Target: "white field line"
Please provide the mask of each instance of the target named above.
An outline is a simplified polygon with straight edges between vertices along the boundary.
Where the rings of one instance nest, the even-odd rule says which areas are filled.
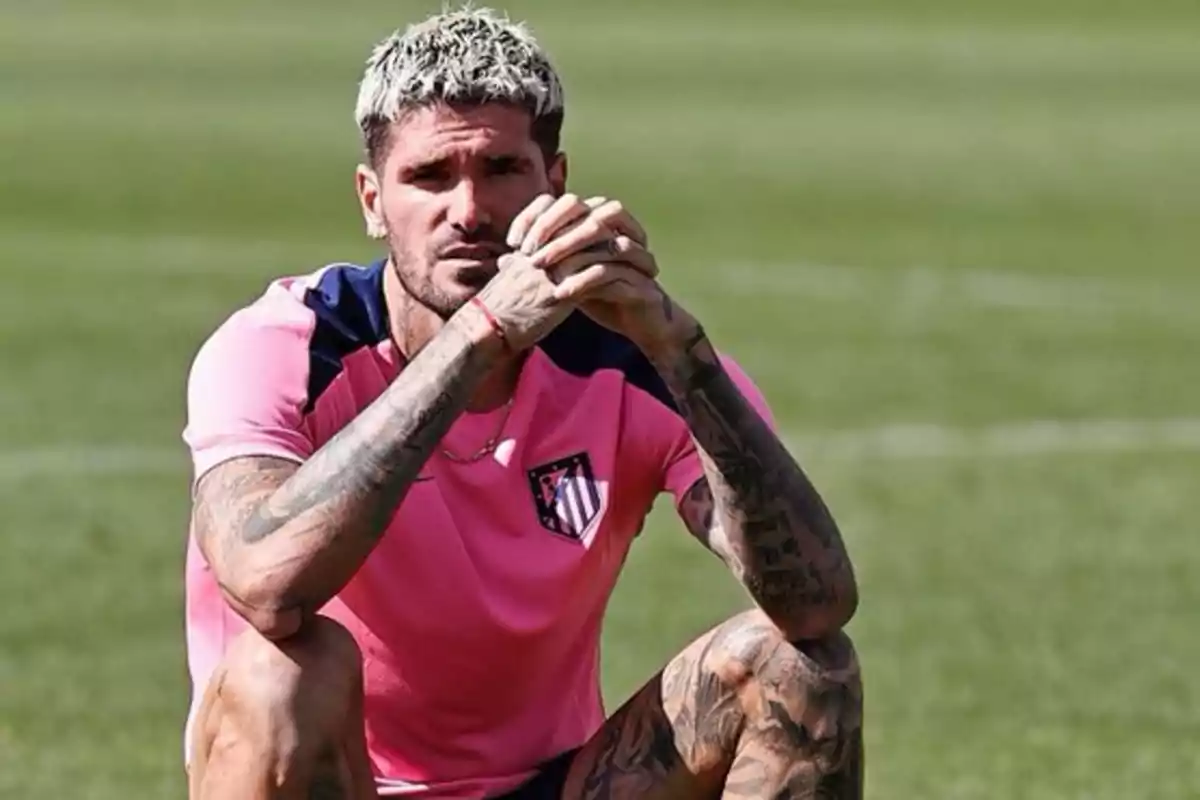
[[[995,459],[1057,455],[1183,451],[1200,451],[1200,418],[1178,418],[1159,420],[1113,419],[1070,422],[1053,420],[1004,423],[975,429],[955,428],[937,424],[919,425],[893,425],[828,433],[788,435],[788,443],[797,457],[839,462],[906,461],[925,459]]]
[[[1111,419],[1072,422],[1048,420],[1005,423],[973,429],[934,425],[893,425],[817,433],[788,432],[786,440],[800,460],[854,463],[948,459],[996,459],[1081,454],[1113,454],[1147,452],[1200,452],[1200,417],[1155,420]],[[185,474],[189,467],[186,452],[181,448],[116,445],[109,446],[65,445],[0,450],[0,484],[35,479],[144,475]]]
[[[78,445],[65,444],[39,447],[0,449],[0,483],[34,479],[43,480],[58,477],[78,477],[122,475],[155,475],[181,472],[188,467],[187,454],[182,448],[177,449],[139,445]]]
[[[722,291],[741,296],[761,298],[764,293],[856,302],[867,300],[885,306],[910,310],[922,310],[942,306],[952,306],[1095,314],[1157,314],[1195,318],[1200,285],[1169,278],[1158,284],[1144,280],[1134,281],[1095,276],[1043,275],[1014,271],[967,268],[958,269],[921,266],[891,270],[801,262],[773,264],[766,262],[695,271],[696,279],[719,287]]]
[[[1050,313],[1164,315],[1176,319],[1195,319],[1200,282],[1178,276],[1163,276],[1159,283],[1144,276],[1124,278],[1098,275],[1040,274],[1027,271],[927,265],[885,269],[809,262],[772,262],[700,263],[695,268],[668,270],[729,295],[757,299],[769,294],[866,304],[918,314],[937,307],[995,308]],[[277,274],[310,272],[352,249],[347,241],[322,243],[279,239],[236,239],[168,234],[130,239],[101,233],[51,237],[45,232],[0,229],[6,247],[35,249],[43,256],[70,262],[76,256],[101,250],[119,255],[111,269],[120,273],[243,274],[265,264],[264,281]]]

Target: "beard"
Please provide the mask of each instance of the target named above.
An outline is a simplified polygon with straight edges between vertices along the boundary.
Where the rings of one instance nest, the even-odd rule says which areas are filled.
[[[454,270],[442,263],[439,254],[454,246],[465,245],[487,245],[507,249],[503,237],[490,226],[485,225],[468,232],[455,231],[451,236],[441,238],[424,252],[414,252],[402,238],[388,234],[387,238],[390,261],[399,284],[411,299],[444,320],[448,320],[490,281],[496,270],[494,261],[470,268]]]
[[[432,278],[433,265],[427,259],[415,264],[411,259],[403,261],[401,255],[393,251],[390,256],[394,272],[401,286],[407,295],[419,305],[431,311],[443,320],[449,320],[469,299],[470,295],[465,297],[458,293],[452,293],[438,286]]]

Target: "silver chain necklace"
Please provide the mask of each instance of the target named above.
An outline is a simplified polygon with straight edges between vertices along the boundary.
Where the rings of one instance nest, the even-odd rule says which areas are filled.
[[[456,455],[443,447],[440,451],[444,457],[453,462],[460,464],[468,464],[479,460],[494,451],[500,440],[508,421],[515,396],[510,396],[504,406],[504,412],[498,427],[492,436],[472,455],[465,457]]]

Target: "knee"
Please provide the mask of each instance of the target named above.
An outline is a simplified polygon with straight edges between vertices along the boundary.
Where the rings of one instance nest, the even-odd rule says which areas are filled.
[[[338,735],[351,709],[362,695],[362,658],[356,642],[347,630],[329,618],[317,617],[296,635],[284,640],[270,640],[253,630],[245,632],[230,644],[218,673],[218,728],[221,732],[213,746],[251,752],[284,773],[290,761],[309,758]]]
[[[840,739],[859,734],[862,716],[862,679],[858,657],[850,637],[844,631],[819,640],[792,642],[761,612],[751,611],[735,616],[718,629],[704,666],[741,697],[748,720],[768,720],[784,716],[811,741]]]
[[[708,650],[707,667],[719,675],[725,683],[740,684],[753,680],[776,680],[781,670],[788,672],[789,682],[800,685],[831,683],[857,684],[861,681],[857,655],[850,637],[842,631],[822,639],[790,642],[765,614],[756,610],[740,613],[716,629],[712,645]]]
[[[222,697],[241,699],[250,705],[269,708],[292,703],[300,690],[317,685],[323,687],[330,696],[344,697],[361,685],[362,659],[358,646],[350,633],[338,623],[326,617],[316,617],[294,636],[281,640],[270,640],[253,630],[245,632],[230,644],[223,662]]]

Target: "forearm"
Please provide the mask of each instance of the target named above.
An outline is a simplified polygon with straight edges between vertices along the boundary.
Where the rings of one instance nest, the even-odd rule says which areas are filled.
[[[495,361],[499,345],[489,339],[469,315],[456,317],[419,353],[382,395],[313,455],[240,525],[235,558],[230,558],[240,591],[254,596],[238,598],[244,606],[264,611],[284,636],[336,594],[361,567],[385,531],[394,512],[435,447],[464,408],[477,385]]]
[[[711,498],[711,521],[703,527],[710,540],[706,543],[729,565],[757,603],[793,640],[820,637],[842,626],[853,614],[858,599],[853,572],[838,527],[815,488],[773,431],[746,400],[722,365],[698,324],[687,339],[649,354],[689,427],[701,458]]]

